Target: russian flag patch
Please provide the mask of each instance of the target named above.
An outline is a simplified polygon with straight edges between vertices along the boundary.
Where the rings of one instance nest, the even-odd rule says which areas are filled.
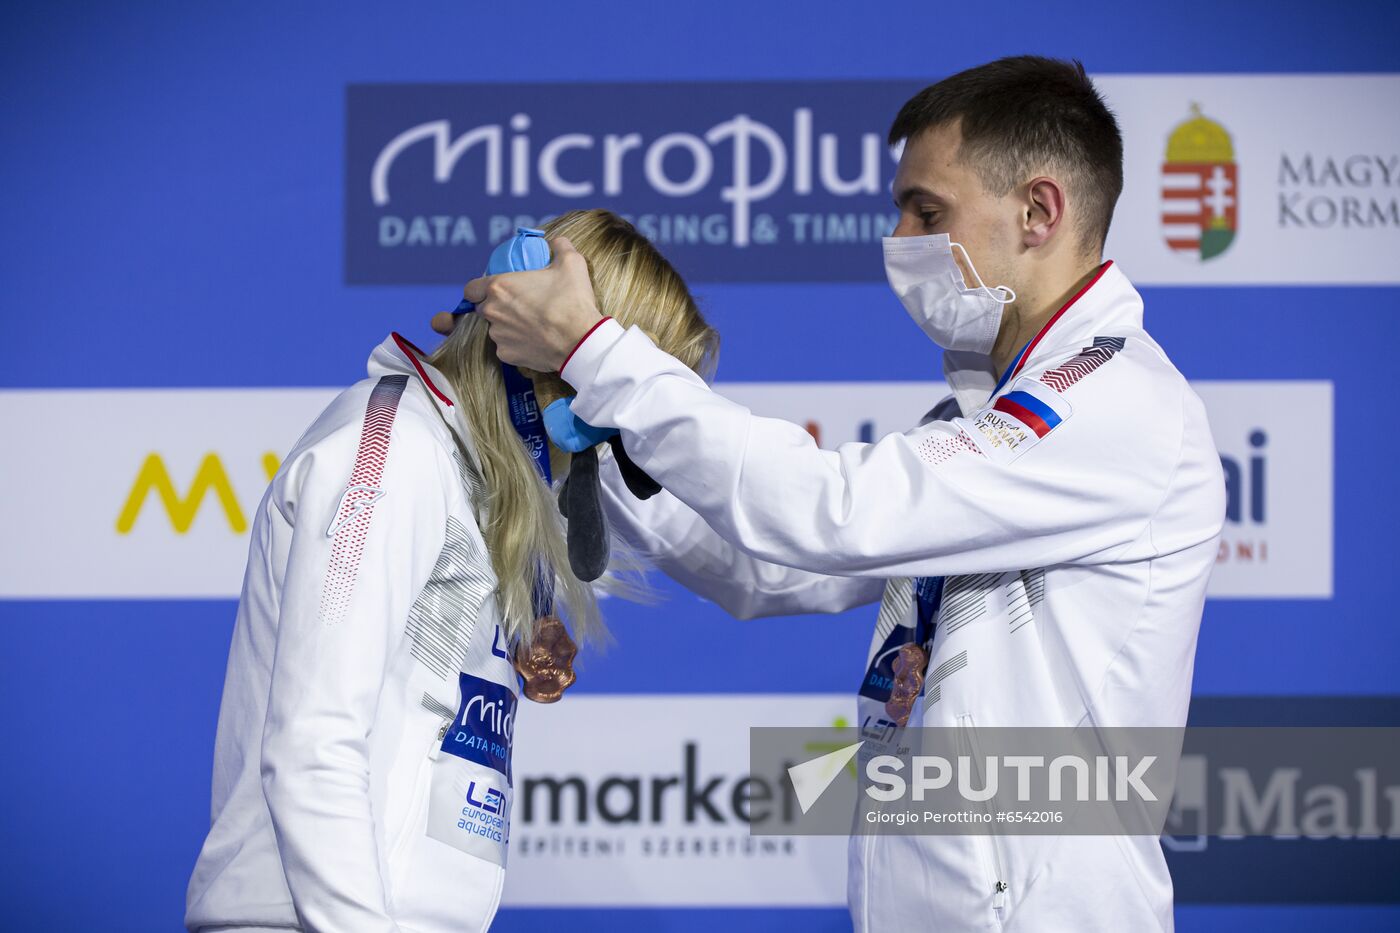
[[[1037,436],[1042,438],[1062,421],[1059,415],[1050,407],[1028,392],[1021,390],[1014,390],[996,401],[992,409],[1008,414],[1032,429]]]
[[[1011,390],[980,411],[972,420],[972,429],[968,433],[985,455],[1002,462],[1009,462],[1019,457],[1058,427],[1072,414],[1073,409],[1063,396],[1037,380],[1024,378],[1014,383]]]

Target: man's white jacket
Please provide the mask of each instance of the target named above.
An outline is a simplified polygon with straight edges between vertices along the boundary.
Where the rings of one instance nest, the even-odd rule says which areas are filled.
[[[443,933],[487,928],[500,898],[512,799],[510,757],[517,698],[494,594],[496,582],[479,528],[480,464],[449,384],[395,334],[372,353],[368,378],[339,395],[296,444],[268,488],[253,523],[249,558],[232,641],[217,731],[212,791],[212,825],[188,886],[186,925],[191,931],[210,926],[293,928],[330,933]]]
[[[605,470],[607,507],[614,526],[675,579],[741,617],[840,610],[883,598],[870,661],[897,627],[914,625],[913,577],[944,577],[922,703],[922,725],[958,728],[973,741],[979,728],[1007,726],[1105,727],[1185,725],[1198,627],[1225,511],[1223,474],[1201,401],[1143,326],[1141,298],[1118,268],[1108,263],[1045,327],[998,385],[987,357],[946,353],[945,371],[953,395],[909,431],[825,452],[798,425],[757,416],[711,391],[694,373],[655,347],[642,332],[606,320],[576,348],[561,374],[579,393],[571,408],[592,425],[619,427],[629,455],[669,491],[643,503],[628,495],[614,466]],[[1158,839],[1144,836],[967,836],[855,836],[850,847],[849,900],[857,930],[1147,931],[1172,929],[1172,886]]]

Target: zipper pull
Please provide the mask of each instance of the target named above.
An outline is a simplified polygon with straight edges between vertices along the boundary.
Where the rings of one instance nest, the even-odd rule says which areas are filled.
[[[994,888],[994,894],[992,906],[997,910],[1004,908],[1006,900],[1006,893],[1009,887],[1007,883],[1003,881],[997,881]]]
[[[451,721],[443,723],[437,734],[438,741],[441,741],[445,738],[446,734],[450,727]]]

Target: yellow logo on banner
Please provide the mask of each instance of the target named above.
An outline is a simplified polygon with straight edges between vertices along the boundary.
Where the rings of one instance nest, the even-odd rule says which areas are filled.
[[[130,533],[151,490],[155,489],[177,534],[184,534],[189,530],[208,491],[213,490],[222,506],[230,528],[236,535],[247,531],[247,522],[225,470],[217,454],[209,452],[201,462],[188,492],[184,497],[180,496],[160,455],[152,451],[142,464],[116,523],[118,534]],[[269,482],[276,473],[281,461],[275,453],[267,452],[262,456],[262,464]]]

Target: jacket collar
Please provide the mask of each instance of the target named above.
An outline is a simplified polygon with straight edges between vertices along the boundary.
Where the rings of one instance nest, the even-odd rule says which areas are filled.
[[[945,377],[963,413],[968,414],[984,406],[998,390],[1011,383],[1020,372],[1062,355],[1068,349],[1076,349],[1112,329],[1142,329],[1143,303],[1141,297],[1117,265],[1111,260],[1102,265],[1094,277],[1062,306],[1018,354],[1002,378],[998,381],[991,356],[963,351],[945,351],[943,363]]]
[[[387,375],[407,375],[420,381],[447,426],[461,443],[462,448],[470,458],[472,466],[478,471],[482,469],[481,459],[474,444],[458,398],[450,381],[438,370],[427,362],[424,352],[400,334],[393,331],[372,353],[367,364],[367,373],[372,377]]]

